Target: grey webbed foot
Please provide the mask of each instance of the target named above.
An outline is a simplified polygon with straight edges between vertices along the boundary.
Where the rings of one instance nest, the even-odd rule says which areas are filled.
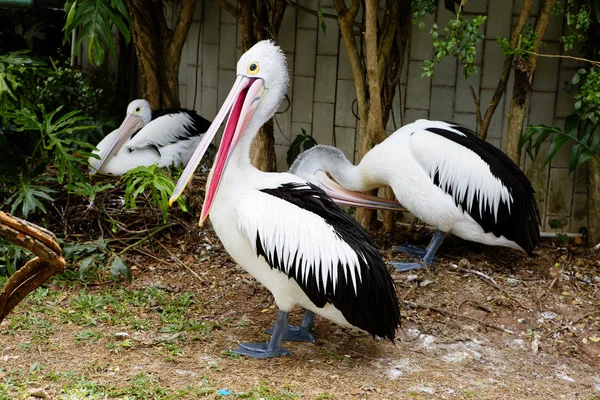
[[[394,245],[393,250],[402,252],[410,255],[415,257],[422,258],[426,255],[426,249],[420,248],[420,247],[408,244],[403,245],[405,246],[395,246]]]
[[[283,340],[289,341],[302,342],[314,342],[315,338],[312,332],[314,316],[313,312],[306,309],[301,326],[288,325],[283,335]],[[273,328],[265,331],[269,334],[272,334],[277,325],[277,321]]]
[[[272,336],[270,342],[254,343],[241,343],[238,349],[234,350],[233,353],[257,358],[268,358],[291,354],[291,352],[281,346],[284,333],[287,329],[288,325],[288,313],[281,310],[278,310],[277,318],[272,331]]]
[[[425,268],[428,266],[423,263],[417,263],[419,262],[408,263],[395,261],[390,262],[390,263],[397,271],[402,272],[419,269]]]
[[[435,254],[445,238],[446,232],[438,230],[433,234],[431,241],[425,250],[419,248],[411,245],[393,247],[395,249],[410,254],[422,260],[421,262],[405,263],[406,262],[393,261],[389,263],[395,267],[397,271],[403,272],[427,267],[431,265],[435,259]]]
[[[278,357],[284,355],[288,355],[292,354],[292,352],[280,346],[270,349],[268,342],[264,342],[260,343],[240,343],[239,348],[232,351],[233,353],[245,356],[256,358],[269,358]]]

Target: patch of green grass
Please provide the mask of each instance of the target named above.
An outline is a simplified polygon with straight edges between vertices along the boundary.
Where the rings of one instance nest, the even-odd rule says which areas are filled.
[[[174,343],[168,343],[163,346],[163,350],[166,352],[167,356],[167,360],[172,362],[177,361],[178,357],[183,355],[183,349],[178,345]]]
[[[315,398],[318,400],[333,399],[333,395],[328,393],[321,393]]]
[[[241,358],[241,356],[240,355],[235,353],[230,350],[225,350],[221,352],[221,354],[228,357],[233,360],[240,360]]]
[[[86,329],[82,331],[79,331],[76,335],[74,339],[77,343],[94,343],[98,341],[98,340],[104,336],[101,332],[95,332],[91,330],[87,329]]]
[[[129,386],[115,389],[111,391],[111,396],[121,396],[125,398],[142,399],[168,399],[168,390],[159,386],[157,380],[154,376],[141,372],[130,379],[130,382]]]
[[[105,347],[110,350],[116,354],[120,353],[123,349],[130,349],[133,345],[131,341],[131,339],[125,339],[125,340],[108,343]]]
[[[238,393],[237,396],[239,398],[260,398],[266,400],[294,399],[298,399],[302,396],[300,394],[292,391],[289,384],[284,384],[282,388],[278,388],[276,389],[269,387],[268,383],[262,380],[260,380],[256,386],[252,390],[248,392]]]

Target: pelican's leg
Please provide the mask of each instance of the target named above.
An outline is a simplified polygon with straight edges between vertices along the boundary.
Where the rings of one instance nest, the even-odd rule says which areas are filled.
[[[290,325],[289,324],[283,336],[283,340],[289,341],[304,342],[314,342],[315,338],[312,333],[314,314],[311,310],[306,310],[304,315],[303,320],[300,326]],[[266,330],[267,333],[272,334],[274,328]]]
[[[422,258],[426,255],[427,250],[418,246],[411,245],[405,243],[405,245],[403,246],[395,246],[394,245],[393,250],[400,251],[415,257]]]
[[[445,238],[446,232],[438,230],[434,234],[427,248],[421,262],[405,263],[404,262],[392,261],[390,264],[394,266],[397,270],[402,272],[411,270],[418,269],[430,266],[433,262],[437,251],[440,246]]]
[[[277,319],[273,328],[273,333],[270,342],[252,343],[241,343],[238,349],[233,351],[233,353],[258,358],[267,358],[278,357],[282,355],[288,355],[292,353],[281,346],[282,339],[288,325],[288,313],[283,311],[279,310],[277,315]]]

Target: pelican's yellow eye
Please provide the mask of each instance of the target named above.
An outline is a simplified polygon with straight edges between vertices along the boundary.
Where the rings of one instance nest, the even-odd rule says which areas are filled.
[[[259,70],[259,66],[257,62],[252,62],[248,67],[248,74],[252,75],[256,75],[257,74]]]
[[[141,112],[141,108],[140,107],[136,107],[135,112],[136,113],[140,113]]]

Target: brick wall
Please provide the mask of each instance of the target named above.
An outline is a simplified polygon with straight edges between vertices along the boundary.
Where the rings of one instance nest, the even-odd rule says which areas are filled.
[[[276,116],[275,133],[278,169],[287,171],[286,152],[291,142],[303,129],[314,137],[318,143],[333,145],[343,150],[351,160],[355,159],[358,125],[353,76],[336,20],[327,19],[327,34],[323,34],[315,16],[288,6],[279,36],[279,42],[288,57],[291,80],[288,92],[289,102],[285,100]],[[400,94],[396,95],[393,111],[386,130],[390,132],[419,118],[453,120],[474,129],[476,118],[469,85],[473,86],[484,110],[492,97],[502,69],[503,59],[496,37],[507,37],[520,8],[520,0],[469,0],[465,11],[467,15],[486,13],[491,16],[484,26],[485,40],[478,48],[476,64],[479,72],[466,80],[455,59],[447,58],[437,68],[434,78],[420,78],[422,61],[433,56],[429,27],[435,20],[442,31],[452,14],[443,8],[425,19],[426,28],[422,30],[413,25],[404,69],[402,73]],[[183,53],[180,72],[180,99],[183,107],[194,108],[207,119],[213,118],[233,83],[236,63],[241,54],[241,46],[236,21],[213,0],[200,0]],[[524,156],[522,165],[535,186],[545,231],[551,231],[548,224],[551,219],[558,219],[565,225],[563,232],[576,232],[587,223],[587,204],[585,167],[568,174],[569,145],[565,147],[550,165],[543,165],[543,157],[535,162]],[[570,78],[579,65],[570,59],[540,58],[534,81],[527,123],[562,126],[573,105],[572,96],[561,90],[564,81]],[[504,146],[510,95],[502,99],[490,126],[487,140],[499,148]],[[551,54],[560,54],[559,39],[563,30],[563,21],[557,17],[552,20],[544,38],[548,45],[540,51]],[[319,5],[323,12],[336,14],[331,0],[299,0],[300,4],[316,10]],[[536,2],[531,15],[536,15],[540,6]],[[512,77],[507,86],[511,92]],[[167,9],[168,18],[174,18]],[[546,143],[542,153],[549,147]]]

